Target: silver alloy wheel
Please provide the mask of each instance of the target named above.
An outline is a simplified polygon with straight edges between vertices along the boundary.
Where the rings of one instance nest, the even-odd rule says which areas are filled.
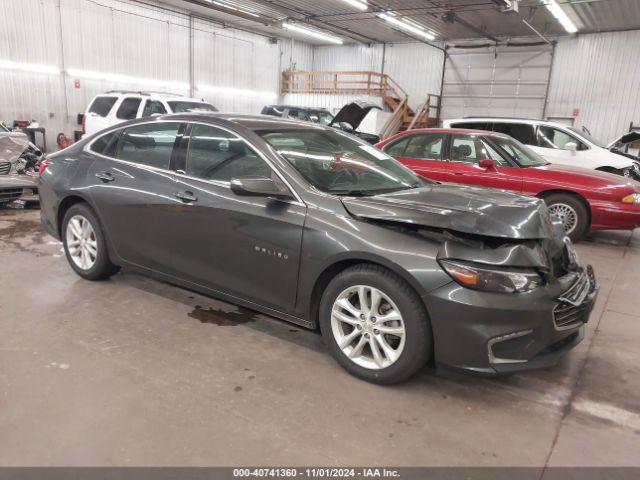
[[[574,231],[578,223],[578,215],[575,209],[569,205],[564,203],[556,203],[548,206],[549,213],[558,217],[559,217],[563,224],[565,231],[567,235]]]
[[[331,326],[335,341],[344,354],[356,364],[365,368],[376,370],[386,368],[396,362],[404,350],[406,333],[404,323],[399,309],[385,293],[374,287],[363,285],[356,285],[346,289],[338,296],[333,305],[331,315]]]
[[[88,219],[81,215],[74,215],[68,222],[66,230],[66,243],[69,254],[76,266],[83,270],[88,270],[92,268],[96,261],[98,251],[97,240],[94,229]]]

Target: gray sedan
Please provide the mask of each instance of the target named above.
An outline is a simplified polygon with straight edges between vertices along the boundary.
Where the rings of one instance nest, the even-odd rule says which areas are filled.
[[[125,267],[310,328],[319,328],[336,360],[351,373],[368,381],[387,384],[405,380],[433,359],[437,365],[490,374],[548,366],[580,342],[598,290],[591,268],[581,266],[559,223],[551,219],[542,201],[502,191],[429,182],[358,138],[329,127],[262,116],[193,113],[141,119],[107,129],[49,157],[41,169],[40,191],[43,223],[48,232],[62,240],[70,266],[84,279],[103,280]]]

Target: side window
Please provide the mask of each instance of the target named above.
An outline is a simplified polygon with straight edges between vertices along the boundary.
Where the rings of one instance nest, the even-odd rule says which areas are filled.
[[[164,169],[168,169],[176,140],[180,124],[176,122],[158,123],[157,122],[132,126],[123,130],[118,143],[116,158],[148,166]]]
[[[510,136],[526,145],[534,145],[534,129],[533,125],[514,123],[494,123],[493,130]]]
[[[308,113],[303,110],[295,109],[290,109],[288,113],[288,117],[291,118],[304,121],[311,121],[311,118],[310,118]]]
[[[101,117],[107,117],[117,99],[117,97],[98,96],[100,97],[96,97],[89,108],[88,112],[95,114]]]
[[[404,152],[404,157],[409,158],[421,159],[440,160],[442,159],[442,148],[444,135],[434,133],[432,134],[417,134],[412,136]]]
[[[492,130],[492,126],[491,122],[459,122],[451,124],[451,128],[471,129],[476,130],[485,130],[490,131]]]
[[[553,127],[545,126],[542,125],[538,127],[537,140],[538,147],[565,150],[569,149],[565,146],[571,142],[576,143],[578,150],[586,150],[588,147],[574,137],[565,132]]]
[[[111,132],[104,135],[95,140],[91,145],[90,149],[92,152],[111,157],[115,156],[116,149],[120,132],[120,129],[115,131]]]
[[[235,177],[254,175],[270,177],[272,172],[268,164],[263,160],[240,138],[228,132],[209,125],[194,124],[191,131],[188,156],[185,173],[190,176],[201,179],[228,182]]]
[[[476,164],[481,160],[487,158],[492,159],[501,166],[510,166],[495,150],[482,140],[481,136],[475,135],[470,135],[454,134],[451,146],[451,160],[457,162],[462,162]]]
[[[384,148],[385,153],[393,157],[403,157],[406,148],[408,144],[411,139],[411,136],[406,136],[392,143]]]
[[[132,97],[128,97],[123,100],[116,114],[116,118],[123,120],[130,120],[136,118],[136,115],[141,102],[141,98]]]
[[[143,110],[142,117],[148,117],[155,114],[166,114],[167,112],[162,102],[156,100],[152,100],[148,99]]]

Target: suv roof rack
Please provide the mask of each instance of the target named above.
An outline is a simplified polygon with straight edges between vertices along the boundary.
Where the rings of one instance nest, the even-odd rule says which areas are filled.
[[[135,94],[147,96],[151,96],[152,94],[179,97],[184,97],[184,95],[167,92],[147,90],[143,91],[127,90],[111,90],[104,93],[108,94],[112,94],[116,93],[121,94]]]
[[[509,117],[489,116],[465,116],[462,118],[467,119],[483,119],[481,118],[492,119],[513,120],[519,120],[536,121],[537,119],[521,117]]]

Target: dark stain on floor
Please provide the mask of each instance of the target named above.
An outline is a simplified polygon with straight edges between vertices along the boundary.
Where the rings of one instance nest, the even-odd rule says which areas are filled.
[[[198,305],[197,304],[193,311],[188,314],[189,317],[197,319],[202,323],[208,323],[223,326],[233,326],[256,321],[256,313],[250,310],[238,306],[236,311],[226,312],[219,310],[215,310],[210,307],[206,309]]]
[[[0,227],[0,239],[5,243],[10,245],[20,251],[32,253],[38,255],[41,253],[31,248],[34,244],[42,244],[47,233],[43,230],[39,221],[35,219],[16,218],[16,213],[11,210],[2,209],[0,213],[0,220],[10,223],[8,225]],[[30,245],[25,245],[17,240],[29,237],[31,238]]]

